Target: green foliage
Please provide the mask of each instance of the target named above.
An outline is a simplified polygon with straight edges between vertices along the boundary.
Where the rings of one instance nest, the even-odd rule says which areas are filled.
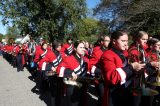
[[[5,37],[9,39],[11,38],[15,39],[16,37],[16,35],[12,34],[5,34]]]
[[[7,38],[8,39],[12,38],[15,39],[19,34],[20,36],[20,33],[18,29],[16,28],[18,27],[13,26],[15,27],[7,27],[7,33],[3,36],[1,37],[3,38]]]
[[[80,26],[82,26],[78,28],[80,29],[76,29],[77,39],[80,39],[88,41],[92,43],[96,41],[98,36],[100,35],[104,35],[108,34],[108,24],[107,26],[106,22],[97,20],[92,18],[85,18],[84,17],[83,22]]]
[[[20,32],[17,27],[13,26],[14,27],[7,27],[7,34],[11,35],[15,35],[15,37],[21,34],[20,33]]]
[[[111,30],[120,29],[125,29],[131,32],[140,31],[138,30],[143,30],[148,32],[152,35],[158,34],[160,30],[160,0],[121,0],[101,0],[100,4],[94,10],[94,14],[98,16],[99,16],[100,19],[108,19],[109,21],[109,27]]]
[[[50,37],[47,37],[50,41],[52,41],[57,38],[57,36],[53,36],[58,34],[58,39],[59,38],[63,39],[65,34],[63,33],[67,32],[71,32],[75,33],[76,32],[75,28],[76,29],[80,28],[80,25],[82,25],[82,20],[85,16],[87,11],[86,4],[85,0],[8,0],[1,0],[0,7],[0,15],[4,16],[2,21],[4,25],[9,23],[10,21],[14,25],[18,26],[18,28],[21,32],[21,34],[29,34],[35,37],[39,36],[43,36],[46,38],[46,35]]]
[[[97,35],[91,35],[89,36],[81,36],[80,35],[79,40],[89,41],[87,42],[94,44],[97,40],[98,36],[97,38]]]
[[[95,41],[97,35],[105,34],[109,33],[108,26],[108,20],[103,20],[99,21],[95,19],[91,18],[86,18],[87,10],[88,12],[86,5],[86,0],[8,0],[1,0],[0,7],[0,13],[3,17],[2,23],[5,25],[12,21],[13,27],[8,30],[7,35],[10,39],[10,37],[16,37],[13,35],[24,35],[29,34],[34,38],[39,38],[39,35],[40,36],[52,42],[56,39],[58,39],[62,40],[62,41],[70,35],[71,37],[72,35],[74,39],[83,39],[91,41]],[[14,29],[17,28],[18,30]]]
[[[75,32],[77,36],[77,38],[80,38],[81,36],[83,37],[87,36],[85,37],[90,36],[93,34],[94,36],[99,28],[98,23],[99,21],[96,20],[92,18],[85,18],[81,21],[83,22],[79,25],[80,26],[76,28],[75,31]]]
[[[3,34],[0,33],[0,42],[1,42],[3,38]]]

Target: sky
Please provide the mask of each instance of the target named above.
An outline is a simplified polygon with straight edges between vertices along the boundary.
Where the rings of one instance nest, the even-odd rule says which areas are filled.
[[[87,1],[87,5],[89,9],[91,9],[95,7],[100,1],[101,0],[85,0]]]
[[[1,15],[0,18],[0,32],[1,34],[5,34],[6,32],[6,26],[3,26],[2,21],[1,23],[2,17]]]
[[[101,0],[86,0],[88,8],[91,9],[95,7],[100,1]],[[1,15],[0,18],[0,33],[2,34],[6,34],[6,32],[7,26],[3,26],[2,21],[1,23],[2,17]]]

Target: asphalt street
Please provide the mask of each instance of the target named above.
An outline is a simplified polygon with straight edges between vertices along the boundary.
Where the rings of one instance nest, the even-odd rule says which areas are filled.
[[[17,69],[12,67],[1,55],[0,58],[0,106],[54,106],[52,100],[49,90],[44,93],[40,95],[36,86],[36,82],[32,79],[31,75],[25,67],[24,70],[24,71],[17,72]],[[95,92],[95,90],[92,91],[91,89],[86,93],[88,94],[87,99],[88,97],[88,106],[96,106],[97,102],[97,98],[98,99],[92,92]]]
[[[35,82],[30,80],[30,74],[25,68],[24,71],[17,72],[17,69],[12,67],[7,61],[0,56],[0,106],[45,106],[47,105],[43,99],[41,99],[39,95],[35,93],[32,92],[32,88],[34,88],[36,84],[35,83]]]

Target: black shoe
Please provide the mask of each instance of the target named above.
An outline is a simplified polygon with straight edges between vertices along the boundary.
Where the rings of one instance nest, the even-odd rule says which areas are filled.
[[[16,66],[13,66],[13,68],[16,68]]]
[[[19,70],[21,69],[17,68],[17,72],[21,71]]]
[[[21,66],[20,71],[24,71],[24,68],[22,67]]]

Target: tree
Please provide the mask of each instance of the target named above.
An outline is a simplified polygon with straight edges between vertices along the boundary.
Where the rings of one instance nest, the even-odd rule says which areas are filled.
[[[102,19],[109,19],[110,21],[110,27],[112,30],[119,29],[126,29],[131,32],[134,32],[140,30],[144,30],[152,34],[156,34],[159,33],[160,29],[160,14],[159,16],[160,10],[160,0],[101,0],[101,2],[94,10],[95,15],[97,15]]]
[[[7,38],[8,39],[13,38],[14,39],[20,35],[20,33],[18,29],[14,26],[15,27],[7,27],[7,31],[6,34],[1,38]]]
[[[0,33],[0,42],[1,42],[3,38],[3,34]]]
[[[80,39],[89,41],[90,42],[95,42],[93,41],[97,40],[97,36],[108,34],[109,30],[108,29],[108,24],[105,20],[105,22],[102,20],[99,21],[99,20],[92,18],[88,18],[90,17],[82,19],[82,21],[81,25],[78,26],[81,26],[77,29],[74,30],[76,30],[75,35],[77,34],[77,38],[75,39]]]
[[[0,3],[0,14],[3,15],[3,24],[7,24],[10,22],[14,23],[12,24],[18,26],[18,28],[21,32],[21,34],[30,34],[33,36],[44,36],[48,35],[49,40],[52,41],[55,39],[55,36],[57,33],[59,38],[64,38],[64,33],[68,31],[72,31],[74,32],[81,24],[82,20],[85,16],[87,11],[86,4],[85,0],[8,0],[1,0]]]
[[[76,28],[78,29],[75,29],[77,34],[81,36],[89,36],[93,34],[95,34],[95,33],[98,29],[99,28],[98,23],[99,21],[95,19],[91,18],[84,18],[81,23],[82,24],[78,26],[81,26]]]
[[[98,22],[99,24],[99,21],[95,19],[91,18],[84,18],[79,26],[81,27],[76,27],[78,28],[74,30],[76,31],[74,32],[77,37],[76,39],[78,39],[90,41],[94,41],[96,39],[95,36],[96,38],[96,33],[99,29]]]

